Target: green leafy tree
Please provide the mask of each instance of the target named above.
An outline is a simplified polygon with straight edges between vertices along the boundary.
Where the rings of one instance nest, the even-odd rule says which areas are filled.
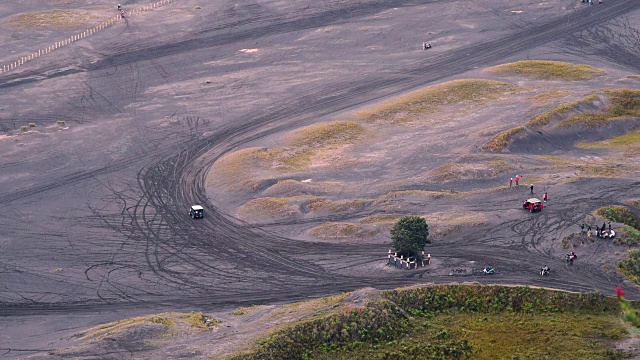
[[[420,253],[424,248],[426,244],[430,244],[431,242],[429,238],[429,228],[424,218],[417,216],[404,216],[397,222],[391,230],[391,237],[395,250],[400,254],[407,256],[414,256]]]

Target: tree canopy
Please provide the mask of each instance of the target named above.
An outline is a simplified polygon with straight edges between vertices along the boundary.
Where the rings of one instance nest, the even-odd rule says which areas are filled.
[[[429,238],[429,228],[424,218],[417,216],[404,216],[395,224],[391,230],[391,237],[395,250],[400,254],[407,256],[407,257],[416,255],[423,251],[426,244],[430,244],[431,242]]]

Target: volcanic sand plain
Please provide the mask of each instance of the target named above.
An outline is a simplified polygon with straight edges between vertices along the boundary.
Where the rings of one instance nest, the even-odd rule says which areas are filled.
[[[572,0],[549,3],[493,0],[488,2],[446,1],[219,2],[207,4],[183,0],[135,15],[95,34],[0,75],[0,183],[1,345],[3,356],[17,357],[75,346],[82,332],[101,323],[168,311],[224,312],[239,306],[282,303],[335,294],[368,286],[388,288],[415,283],[475,281],[533,285],[571,290],[611,292],[623,279],[614,266],[627,250],[601,240],[575,244],[581,260],[569,268],[564,264],[562,241],[583,223],[600,223],[592,213],[601,206],[620,204],[639,197],[636,132],[638,117],[614,112],[615,96],[640,89],[637,41],[640,3],[625,0],[589,7]],[[0,4],[3,47],[0,58],[5,64],[74,34],[115,11],[112,4],[96,1],[17,2]],[[432,267],[404,272],[385,266],[389,228],[398,217],[408,214],[424,215],[433,229]],[[506,72],[486,69],[531,58],[592,66],[583,79],[533,76],[521,62]],[[547,190],[551,199],[542,213],[530,214],[519,207],[532,183],[537,197]],[[196,202],[208,209],[202,222],[188,219],[187,208]],[[488,262],[499,272],[488,280],[477,273]],[[555,270],[551,277],[534,276],[543,263]],[[523,186],[508,189],[508,178],[521,174]],[[125,8],[140,8],[149,2],[128,1]],[[107,351],[126,352],[127,341]],[[637,290],[629,284],[628,297],[637,298]],[[424,41],[432,42],[432,50],[420,50]],[[75,356],[64,351],[50,356]]]

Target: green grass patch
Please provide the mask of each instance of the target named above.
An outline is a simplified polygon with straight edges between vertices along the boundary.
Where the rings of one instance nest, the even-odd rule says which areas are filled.
[[[619,245],[631,247],[639,246],[638,245],[640,242],[640,231],[632,228],[623,228],[618,230],[614,239],[614,244]]]
[[[560,359],[571,358],[600,359],[619,358],[624,354],[611,349],[611,342],[628,337],[628,333],[619,318],[620,306],[617,299],[606,297],[599,293],[572,293],[523,287],[468,285],[435,285],[382,292],[382,299],[369,301],[364,307],[339,309],[324,316],[301,321],[277,330],[268,337],[260,340],[251,352],[236,356],[232,359],[437,359],[556,358]]]
[[[618,263],[617,268],[622,273],[634,282],[640,285],[640,250],[629,250],[627,258]]]
[[[532,127],[537,127],[547,125],[553,117],[558,117],[576,109],[580,104],[592,102],[598,99],[597,95],[590,95],[579,101],[571,102],[572,103],[561,104],[549,110],[537,115],[531,119],[527,124]]]
[[[640,129],[638,130],[634,130],[622,135],[614,137],[610,139],[602,141],[596,142],[581,142],[576,146],[580,148],[590,149],[605,148],[628,149],[640,147]]]
[[[526,60],[494,66],[483,71],[492,75],[503,76],[520,76],[533,79],[574,81],[583,80],[588,80],[606,73],[601,70],[588,65],[567,63],[568,62],[537,60]]]
[[[632,211],[629,208],[621,206],[612,206],[610,207],[602,207],[597,210],[596,214],[608,220],[619,223],[622,223],[631,227],[637,230],[640,230],[640,217],[638,216]]]
[[[496,99],[501,95],[515,91],[517,86],[504,82],[481,79],[466,79],[447,82],[418,90],[371,108],[367,109],[356,114],[361,119],[369,121],[378,121],[394,123],[400,123],[413,120],[416,116],[424,114],[433,114],[440,107],[452,105],[467,104],[489,99]]]
[[[512,138],[516,135],[522,132],[526,129],[523,125],[518,127],[512,128],[502,132],[497,135],[492,139],[488,142],[483,145],[481,149],[488,150],[494,152],[500,151],[505,149],[509,144]]]
[[[570,116],[559,123],[557,127],[564,128],[575,126],[597,127],[609,124],[612,120],[640,116],[640,90],[622,89],[604,90],[608,102],[607,106],[601,111],[581,113]]]

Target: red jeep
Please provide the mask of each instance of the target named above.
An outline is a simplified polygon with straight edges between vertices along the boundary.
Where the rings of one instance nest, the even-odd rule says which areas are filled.
[[[523,205],[523,209],[528,210],[531,212],[535,212],[540,211],[542,210],[544,206],[542,202],[539,199],[535,198],[531,198],[524,201],[522,207]]]

